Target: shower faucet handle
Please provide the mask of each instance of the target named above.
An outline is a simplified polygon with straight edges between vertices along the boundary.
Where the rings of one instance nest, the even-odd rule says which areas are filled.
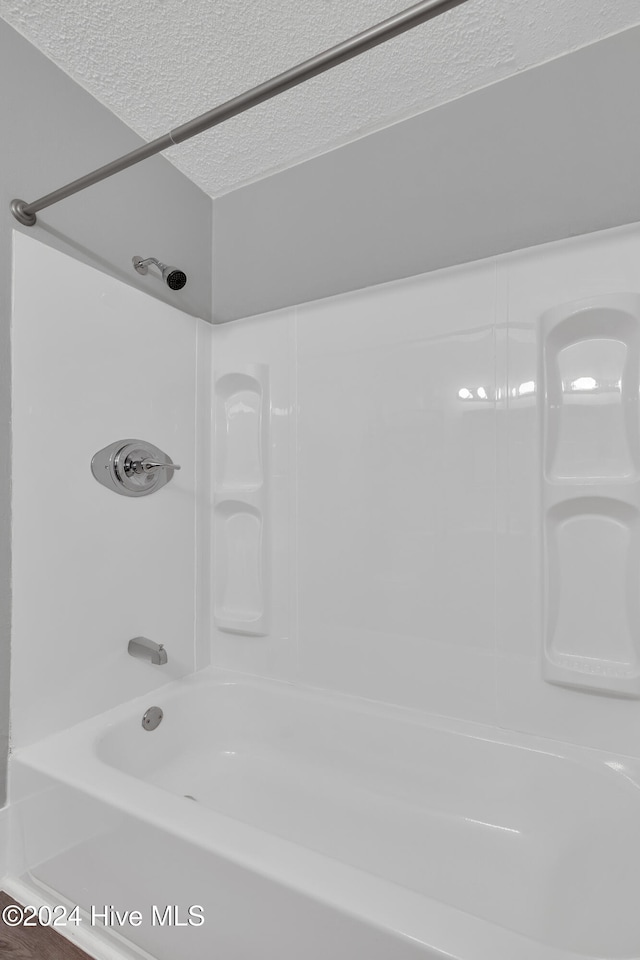
[[[142,470],[146,472],[155,469],[165,469],[180,470],[182,466],[171,462],[171,463],[155,461],[148,458],[140,461],[136,461],[133,465],[135,468],[139,464]],[[136,472],[140,472],[137,469]]]
[[[144,452],[136,451],[125,458],[122,469],[127,477],[139,477],[143,475],[151,477],[155,475],[154,471],[158,469],[177,470],[181,469],[180,465],[175,464],[170,461],[162,461],[158,459],[154,459],[150,456],[144,456]]]

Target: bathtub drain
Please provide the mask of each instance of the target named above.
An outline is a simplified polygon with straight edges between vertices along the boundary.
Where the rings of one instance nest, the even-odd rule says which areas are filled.
[[[144,713],[142,720],[142,726],[145,730],[150,731],[155,730],[161,722],[163,718],[163,713],[162,709],[156,706],[152,706]]]

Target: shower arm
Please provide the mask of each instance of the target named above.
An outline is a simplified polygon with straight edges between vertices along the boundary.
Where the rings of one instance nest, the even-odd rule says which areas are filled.
[[[144,160],[193,137],[223,122],[385,42],[467,1],[463,0],[422,0],[422,1],[339,44],[305,61],[179,126],[162,136],[30,203],[15,198],[10,205],[13,216],[24,225],[31,226],[37,222],[37,212]]]

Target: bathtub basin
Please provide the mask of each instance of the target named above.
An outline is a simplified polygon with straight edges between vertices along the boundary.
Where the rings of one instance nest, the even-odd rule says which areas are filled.
[[[442,719],[282,683],[237,678],[210,669],[18,752],[12,762],[31,879],[88,911],[93,904],[112,904],[151,916],[152,904],[201,905],[207,921],[200,926],[157,927],[149,923],[114,930],[124,946],[166,960],[182,955],[192,960],[274,958],[366,957],[382,960],[455,957],[463,960],[567,960],[572,957],[640,958],[640,776],[637,761],[465,723]],[[143,729],[140,718],[150,705],[160,705],[165,717],[154,732]]]

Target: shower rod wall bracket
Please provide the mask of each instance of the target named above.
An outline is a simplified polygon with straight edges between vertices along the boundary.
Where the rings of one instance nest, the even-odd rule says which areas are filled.
[[[11,201],[10,209],[13,215],[18,221],[27,226],[32,226],[36,224],[37,220],[36,214],[27,212],[24,208],[28,205],[25,200],[15,199]]]
[[[171,480],[175,471],[182,469],[159,448],[145,441],[134,439],[117,441],[97,452],[91,460],[91,471],[97,481],[114,492],[128,497],[141,497],[157,491]]]
[[[30,226],[35,225],[37,212],[144,160],[216,126],[235,116],[341,64],[464,3],[469,0],[422,0],[412,6],[358,34],[283,72],[179,126],[162,136],[118,158],[30,203],[14,199],[11,204],[12,215],[23,224]]]

